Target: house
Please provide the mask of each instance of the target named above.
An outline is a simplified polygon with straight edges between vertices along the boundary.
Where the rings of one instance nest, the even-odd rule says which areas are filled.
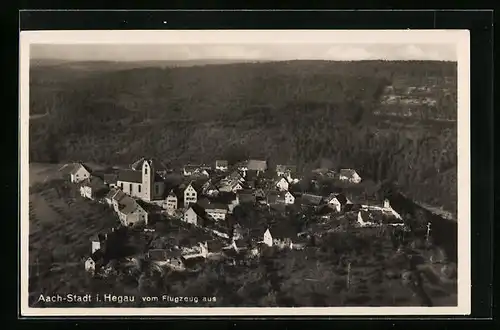
[[[222,179],[221,181],[237,181],[241,183],[245,181],[244,176],[240,171],[236,170],[234,171],[233,171]]]
[[[111,205],[116,213],[117,211],[118,213],[119,202],[124,198],[128,196],[119,189],[112,189],[108,195],[111,195],[110,201],[111,199]]]
[[[185,266],[184,261],[181,255],[181,252],[177,250],[153,249],[149,250],[146,257],[150,261],[155,265],[160,268],[167,267],[173,270],[178,271],[185,271]]]
[[[99,249],[92,253],[92,254],[85,262],[85,270],[91,274],[93,275],[98,272],[102,265],[103,265],[104,257],[104,253]]]
[[[268,246],[270,247],[273,246],[273,238],[269,229],[268,227],[264,233],[263,238],[263,243]]]
[[[185,211],[183,219],[184,222],[192,224],[196,226],[203,226],[205,223],[207,219],[207,214],[206,212],[200,205],[196,204],[191,204],[189,208]]]
[[[267,169],[267,161],[265,160],[258,160],[252,159],[247,162],[247,170],[249,171],[254,170],[258,172],[259,174],[266,171]]]
[[[213,219],[217,221],[221,221],[225,220],[228,213],[228,209],[226,205],[219,203],[209,203],[205,208],[205,212]]]
[[[361,182],[361,178],[357,172],[355,170],[351,169],[341,169],[339,172],[339,180],[343,181],[347,181],[353,183],[357,183]]]
[[[289,182],[285,177],[281,177],[281,178],[277,180],[276,184],[275,184],[278,189],[278,190],[283,191],[288,191],[290,183]]]
[[[139,224],[143,224],[147,225],[148,221],[148,213],[132,198],[128,196],[123,197],[118,203],[118,209],[117,213],[121,222],[124,226],[133,226]]]
[[[379,209],[372,209],[370,210],[365,208],[359,211],[357,218],[357,222],[360,227],[373,227],[385,225],[394,226],[404,226],[404,223],[402,219],[395,216],[391,213],[385,212]]]
[[[165,185],[164,178],[156,171],[156,166],[160,166],[161,169],[163,165],[159,164],[152,159],[146,160],[141,159],[140,161],[133,164],[134,169],[120,170],[118,174],[117,185],[123,192],[133,197],[139,198],[148,201],[162,200],[164,195]],[[142,167],[139,171],[137,167],[140,163]]]
[[[194,165],[188,164],[183,167],[183,175],[186,176],[190,176],[194,174],[196,170],[200,168],[200,165]]]
[[[206,241],[203,243],[199,243],[201,248],[201,255],[205,258],[209,258],[218,255],[222,254],[223,249],[223,245],[220,241],[216,240],[209,240],[211,241]]]
[[[184,203],[184,207],[187,208],[192,204],[197,203],[199,195],[201,195],[201,187],[198,183],[194,181],[190,181],[184,189],[183,191]]]
[[[117,187],[117,183],[118,175],[114,173],[108,173],[103,175],[103,180],[105,185],[109,186],[111,188],[115,188]]]
[[[287,191],[283,192],[280,192],[277,197],[276,202],[277,203],[285,204],[290,205],[295,203],[295,197],[291,192]]]
[[[70,178],[71,183],[78,183],[90,178],[91,174],[91,172],[90,168],[85,165],[81,163],[76,163],[68,166]]]
[[[211,178],[212,179],[207,180],[202,186],[201,190],[202,194],[206,195],[207,196],[216,196],[219,192],[219,191],[216,184],[217,183],[216,180]]]
[[[243,189],[243,186],[239,181],[235,180],[231,181],[221,180],[219,184],[219,191],[222,192],[232,192],[234,193],[238,191]]]
[[[290,182],[296,174],[297,168],[296,170],[296,166],[292,165],[276,165],[276,175],[279,177],[286,177]]]
[[[80,189],[80,193],[82,197],[87,198],[91,200],[99,199],[105,196],[105,194],[107,191],[107,186],[105,185],[103,180],[95,176],[90,177],[81,182]]]
[[[199,168],[197,168],[192,174],[192,176],[203,177],[210,177],[211,173],[211,169]]]
[[[326,198],[326,200],[327,204],[338,212],[340,212],[344,209],[347,204],[352,204],[347,198],[344,194],[332,194]]]
[[[176,210],[178,209],[178,199],[177,195],[174,190],[173,188],[167,195],[163,204],[163,208],[170,214],[171,214]]]
[[[137,161],[132,164],[131,167],[132,170],[141,171],[143,167],[144,162],[149,162],[154,164],[154,168],[156,172],[163,176],[168,172],[168,167],[163,162],[156,158],[151,158],[147,159],[143,157]]]
[[[224,172],[228,170],[228,161],[226,160],[216,160],[215,164],[215,168],[217,171],[221,171]]]
[[[100,233],[94,237],[91,238],[91,252],[92,254],[96,251],[98,250],[105,251],[105,245],[107,237],[107,235],[103,233]]]

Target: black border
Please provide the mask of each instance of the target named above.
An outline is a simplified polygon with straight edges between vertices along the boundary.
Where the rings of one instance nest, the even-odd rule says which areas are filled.
[[[318,11],[122,11],[80,11],[20,11],[19,16],[19,30],[50,30],[139,29],[143,30],[160,29],[469,29],[470,33],[471,64],[470,68],[471,80],[471,200],[472,212],[471,230],[472,308],[471,318],[491,318],[492,299],[493,215],[493,134],[493,11]],[[393,317],[392,326],[410,317]],[[351,318],[341,318],[341,320],[354,319],[365,320],[369,317]],[[81,325],[88,324],[88,319],[77,323]],[[16,315],[20,316],[19,300]],[[111,317],[106,319],[122,319],[125,317]],[[26,326],[33,321],[22,321]],[[15,244],[14,251],[18,251],[19,245]],[[18,267],[16,283],[20,276]],[[372,322],[381,316],[370,318]],[[438,319],[458,317],[435,317]],[[77,321],[79,318],[64,318]],[[304,317],[300,319],[312,319],[312,317]],[[152,317],[149,319],[157,319],[162,317]],[[283,320],[290,317],[278,317]],[[321,320],[325,317],[313,317]],[[136,324],[130,320],[127,324]]]

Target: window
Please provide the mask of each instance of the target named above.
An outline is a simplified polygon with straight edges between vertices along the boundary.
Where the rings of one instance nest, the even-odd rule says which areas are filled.
[[[124,185],[123,181],[120,185],[120,186],[123,191],[124,187]]]
[[[139,183],[138,187],[138,191],[140,194],[141,190],[141,186]]]
[[[145,170],[144,169],[146,176],[148,173],[148,169],[146,167]]]
[[[132,184],[129,184],[129,191],[132,192]]]

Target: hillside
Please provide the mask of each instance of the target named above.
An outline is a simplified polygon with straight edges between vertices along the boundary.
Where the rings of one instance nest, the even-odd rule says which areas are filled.
[[[375,180],[397,182],[408,195],[428,204],[442,206],[455,213],[456,207],[456,63],[436,62],[399,62],[367,61],[357,62],[292,61],[284,62],[199,65],[182,67],[148,66],[138,68],[110,67],[106,69],[76,69],[73,65],[33,66],[30,75],[30,115],[45,114],[30,122],[30,162],[58,162],[78,159],[110,164],[131,162],[145,155],[154,155],[173,165],[180,165],[187,161],[210,162],[221,156],[233,161],[247,157],[267,157],[271,163],[292,162],[303,168],[317,167],[323,158],[331,159],[336,166],[356,167],[363,177]]]

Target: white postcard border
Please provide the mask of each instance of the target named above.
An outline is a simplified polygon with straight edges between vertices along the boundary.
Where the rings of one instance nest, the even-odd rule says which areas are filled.
[[[20,139],[20,243],[21,247],[20,274],[20,311],[22,317],[41,316],[175,316],[259,316],[284,315],[293,316],[322,315],[326,316],[401,315],[469,315],[471,311],[470,228],[470,92],[470,39],[468,30],[141,30],[95,30],[91,31],[21,31],[20,36],[20,113],[19,117]],[[29,222],[28,218],[29,192],[29,145],[29,82],[30,44],[212,44],[343,44],[455,44],[457,51],[458,73],[458,152],[458,290],[456,307],[316,307],[272,308],[267,307],[245,308],[226,308],[218,307],[196,308],[192,307],[156,308],[106,308],[102,307],[82,308],[33,308],[28,306],[28,259]]]

